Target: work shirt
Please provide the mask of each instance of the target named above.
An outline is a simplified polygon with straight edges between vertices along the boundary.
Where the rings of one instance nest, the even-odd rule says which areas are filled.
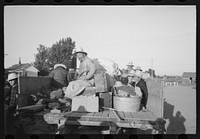
[[[14,84],[16,85],[12,86],[11,91],[10,101],[9,106],[12,107],[16,107],[17,103],[18,87],[18,84]]]
[[[61,67],[57,67],[57,68],[51,71],[49,75],[49,77],[51,77],[55,80],[54,85],[56,87],[61,88],[68,85],[67,77],[68,73],[65,69]]]
[[[85,59],[84,60],[80,62],[79,70],[79,74],[78,79],[82,77],[83,76],[85,76],[87,81],[93,85],[94,85],[94,75],[96,71],[96,69],[95,65],[91,59],[86,56],[85,55]]]
[[[143,79],[139,79],[141,80],[137,83],[136,84],[137,87],[139,87],[142,93],[142,97],[141,104],[143,104],[144,107],[146,107],[148,98],[148,91],[146,83]]]

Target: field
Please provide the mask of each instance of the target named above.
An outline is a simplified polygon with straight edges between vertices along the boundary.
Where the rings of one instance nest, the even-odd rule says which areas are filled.
[[[164,87],[164,96],[165,100],[164,105],[164,117],[167,123],[166,124],[167,134],[179,134],[183,133],[188,134],[196,134],[196,89],[191,86],[183,86],[179,85],[181,86],[172,86]]]

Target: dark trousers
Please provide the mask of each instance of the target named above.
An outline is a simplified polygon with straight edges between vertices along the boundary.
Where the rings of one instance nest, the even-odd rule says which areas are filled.
[[[15,111],[15,107],[9,107],[8,106],[7,111],[5,111],[4,115],[4,119],[5,123],[4,121],[5,125],[5,134],[16,134],[17,133],[16,118],[14,115]]]

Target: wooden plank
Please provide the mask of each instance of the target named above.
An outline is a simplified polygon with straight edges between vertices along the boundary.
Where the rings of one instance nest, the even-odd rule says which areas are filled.
[[[139,128],[144,125],[142,124],[144,123],[140,122],[135,122],[134,124],[134,122],[130,124],[129,122],[116,122],[116,124],[118,127],[131,128]],[[145,124],[145,125],[147,128],[148,129],[153,129],[153,126],[150,124]]]
[[[96,112],[94,115],[94,117],[102,117],[103,112]]]
[[[121,117],[119,118],[125,119],[125,117],[124,112],[120,111],[114,111]]]
[[[150,120],[151,121],[158,119],[157,118],[153,113],[149,111],[150,112],[146,112],[146,114]]]
[[[125,121],[129,121],[134,119],[133,118],[130,112],[124,112],[125,117]]]
[[[64,123],[67,125],[77,125],[90,126],[108,126],[111,124],[108,122],[94,121],[72,121],[68,120]]]
[[[131,112],[131,114],[134,120],[135,119],[141,119],[141,118],[138,114],[138,112]]]
[[[149,117],[148,117],[146,112],[140,111],[139,110],[138,114],[141,118],[141,120],[149,120]]]
[[[109,115],[110,111],[108,110],[104,111],[103,110],[102,117],[109,118]]]

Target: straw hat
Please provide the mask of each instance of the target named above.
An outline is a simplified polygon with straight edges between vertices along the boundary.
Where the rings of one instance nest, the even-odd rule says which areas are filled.
[[[135,71],[134,70],[130,70],[129,72],[128,70],[128,76],[132,76],[131,77],[135,76]]]
[[[132,61],[128,63],[127,66],[134,66]]]
[[[141,67],[140,66],[136,66],[135,69],[135,70],[139,70],[142,71]]]
[[[136,70],[135,75],[136,76],[140,78],[142,78],[143,74],[143,72],[139,70]]]
[[[75,54],[74,52],[75,56],[77,53],[82,53],[86,55],[88,54],[82,49],[84,48],[78,47],[75,49]]]
[[[15,73],[10,73],[8,76],[7,82],[8,81],[9,81],[17,78],[17,74]]]
[[[66,66],[63,64],[56,64],[55,66],[54,64],[54,69],[56,69],[58,67],[62,67],[66,69]]]

